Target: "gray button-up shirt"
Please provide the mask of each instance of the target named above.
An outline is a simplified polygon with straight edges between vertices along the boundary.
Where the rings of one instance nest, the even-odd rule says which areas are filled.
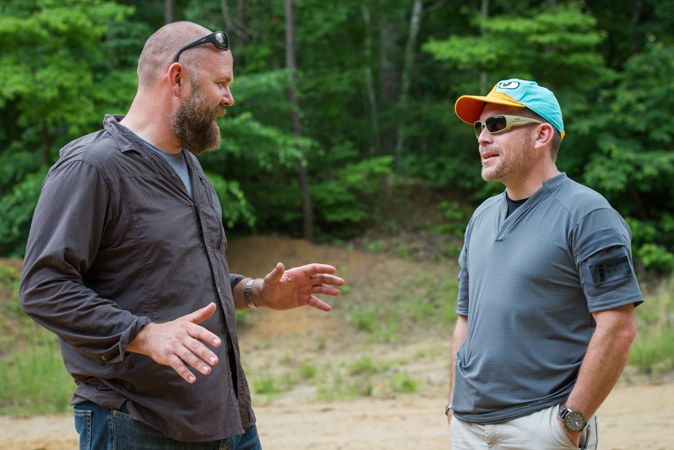
[[[77,384],[72,404],[89,400],[105,407],[119,409],[125,404],[132,418],[154,427],[170,437],[181,441],[211,441],[241,434],[256,421],[250,403],[250,394],[240,362],[232,289],[243,277],[230,274],[225,255],[227,244],[218,197],[195,157],[189,153],[185,155],[193,186],[192,200],[181,179],[164,159],[146,146],[140,138],[118,122],[122,118],[108,115],[104,121],[104,129],[71,142],[61,150],[60,157],[45,179],[30,231],[20,288],[20,300],[24,309],[34,320],[58,335],[65,365]],[[147,356],[126,352],[127,346],[145,324],[152,322],[167,322],[215,302],[219,309],[214,315],[200,325],[222,337],[223,345],[212,349],[220,361],[207,376],[192,369],[197,381],[189,385],[170,367],[158,364]]]

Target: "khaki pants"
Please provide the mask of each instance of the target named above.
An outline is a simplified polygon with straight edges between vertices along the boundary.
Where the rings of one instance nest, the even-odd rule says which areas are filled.
[[[576,448],[566,434],[558,418],[558,406],[556,405],[527,416],[496,424],[488,425],[480,425],[453,418],[450,424],[451,445],[452,450],[559,450]],[[594,414],[581,434],[581,448],[596,450],[598,441],[597,428],[597,418]]]

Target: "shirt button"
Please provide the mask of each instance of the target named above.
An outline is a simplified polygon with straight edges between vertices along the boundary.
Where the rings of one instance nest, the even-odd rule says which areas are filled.
[[[217,289],[219,293],[221,292],[221,288],[219,286]]]
[[[208,249],[210,251],[211,251],[211,247],[209,244]]]

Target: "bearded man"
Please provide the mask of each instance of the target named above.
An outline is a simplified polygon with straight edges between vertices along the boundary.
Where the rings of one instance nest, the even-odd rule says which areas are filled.
[[[241,365],[234,311],[262,307],[284,310],[308,305],[328,312],[331,308],[313,294],[338,295],[343,281],[330,265],[312,264],[286,271],[281,262],[263,279],[254,280],[230,273],[225,255],[227,244],[218,197],[195,156],[219,146],[220,132],[216,121],[234,101],[230,89],[233,63],[227,35],[185,21],[166,25],[149,38],[138,61],[139,90],[126,117],[106,115],[103,130],[80,138],[65,146],[45,180],[31,227],[20,287],[20,304],[33,319],[58,335],[64,363],[78,385],[72,400],[81,449],[260,449],[248,385]]]
[[[553,92],[530,80],[511,79],[498,82],[487,96],[461,96],[454,107],[458,118],[474,126],[484,180],[503,183],[506,191],[483,202],[474,213],[467,228],[460,258],[458,317],[453,335],[449,403],[446,408],[453,450],[494,449],[531,450],[596,449],[598,441],[597,410],[616,383],[626,363],[636,332],[635,307],[644,301],[632,265],[630,228],[617,211],[598,193],[569,179],[556,165],[556,158],[565,132],[561,108]]]

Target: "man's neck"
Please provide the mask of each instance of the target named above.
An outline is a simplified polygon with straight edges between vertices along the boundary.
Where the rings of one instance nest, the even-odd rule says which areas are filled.
[[[164,111],[170,110],[157,102],[153,101],[151,96],[142,94],[140,91],[136,96],[127,114],[120,122],[140,137],[161,150],[173,154],[177,154],[181,152],[182,148],[170,127],[170,113]]]
[[[510,199],[515,201],[529,198],[544,185],[545,182],[561,173],[556,167],[554,163],[543,170],[532,170],[527,176],[504,183],[507,189],[507,194]]]

